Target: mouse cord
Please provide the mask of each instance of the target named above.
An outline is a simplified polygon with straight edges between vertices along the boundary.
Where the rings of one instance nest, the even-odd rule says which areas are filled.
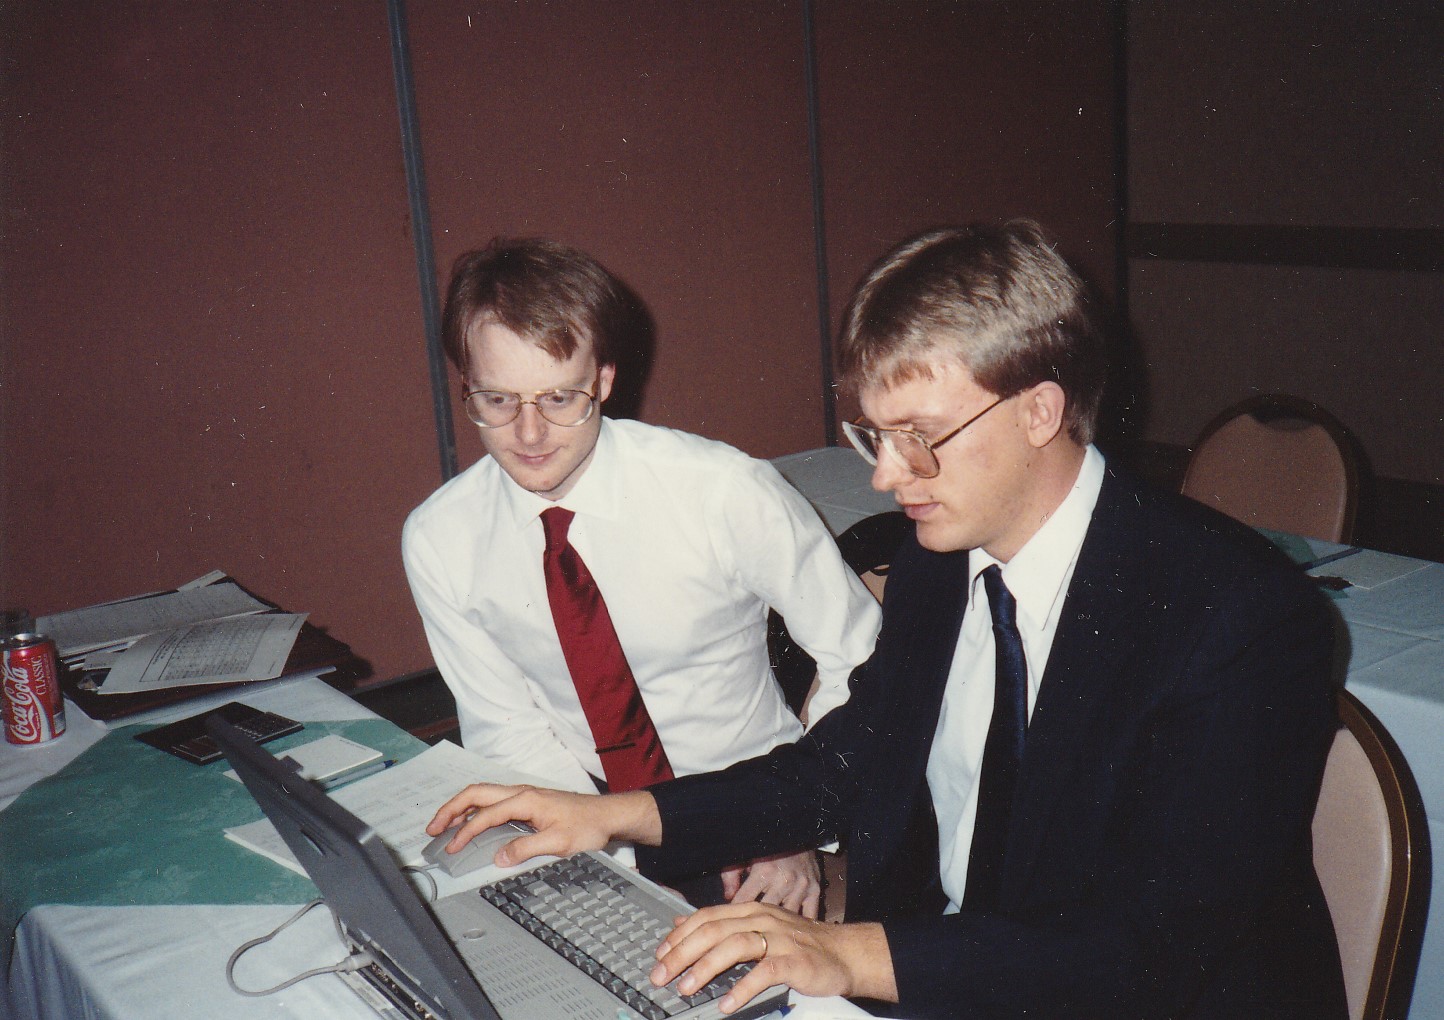
[[[315,907],[324,903],[323,899],[315,899],[305,905],[296,913],[268,934],[248,941],[240,946],[229,958],[226,968],[226,979],[232,990],[241,995],[249,997],[260,997],[280,991],[308,978],[322,974],[355,972],[373,963],[375,959],[366,951],[357,951],[335,965],[305,971],[279,984],[265,990],[249,990],[241,987],[235,982],[233,974],[234,968],[240,957],[250,950],[273,939]],[[338,936],[344,943],[344,936],[339,920],[332,914]]]
[[[430,872],[438,867],[433,864],[424,866],[410,865],[404,865],[401,870],[405,872],[411,872],[425,879],[430,888],[430,892],[426,899],[428,903],[434,902],[438,899],[439,891],[435,878]]]

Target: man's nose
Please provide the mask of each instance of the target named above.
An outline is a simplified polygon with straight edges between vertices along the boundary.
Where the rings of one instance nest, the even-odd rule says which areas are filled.
[[[548,424],[534,403],[524,403],[520,408],[515,424],[515,430],[517,438],[522,444],[529,446],[536,445],[545,439],[547,432]]]
[[[899,459],[885,446],[881,446],[878,450],[877,460],[870,481],[872,487],[879,492],[892,491],[912,477],[911,473],[905,468]]]

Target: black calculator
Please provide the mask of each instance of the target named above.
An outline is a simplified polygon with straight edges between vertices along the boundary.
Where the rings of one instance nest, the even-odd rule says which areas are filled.
[[[206,721],[216,715],[229,722],[259,744],[302,730],[304,725],[295,720],[238,702],[231,702],[218,708],[161,726],[136,735],[136,739],[196,764],[207,764],[222,758],[222,752],[214,739],[205,732]]]

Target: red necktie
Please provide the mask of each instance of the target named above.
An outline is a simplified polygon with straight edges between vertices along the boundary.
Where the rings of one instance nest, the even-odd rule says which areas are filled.
[[[592,575],[566,537],[574,512],[553,506],[541,514],[546,537],[543,565],[549,600],[561,647],[594,739],[610,792],[623,792],[673,778],[672,770],[617,636],[604,601]]]

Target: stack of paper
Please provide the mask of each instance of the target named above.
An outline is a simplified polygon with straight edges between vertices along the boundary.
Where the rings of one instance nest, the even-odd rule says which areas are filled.
[[[278,614],[225,578],[222,571],[214,571],[174,591],[151,594],[38,618],[37,630],[54,638],[66,666],[82,671],[109,671],[98,692],[109,695],[202,684],[272,679],[281,675],[306,614]]]

